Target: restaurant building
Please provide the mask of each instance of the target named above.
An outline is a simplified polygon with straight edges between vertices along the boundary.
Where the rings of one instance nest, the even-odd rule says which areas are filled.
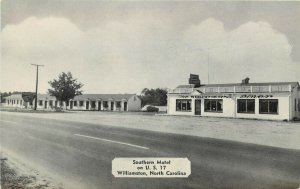
[[[298,82],[279,82],[257,83],[249,83],[249,78],[244,79],[241,83],[223,84],[213,84],[201,85],[198,75],[191,75],[188,85],[180,85],[176,88],[168,91],[168,107],[167,112],[171,115],[207,116],[217,117],[240,118],[276,120],[292,120],[300,117],[300,87]]]

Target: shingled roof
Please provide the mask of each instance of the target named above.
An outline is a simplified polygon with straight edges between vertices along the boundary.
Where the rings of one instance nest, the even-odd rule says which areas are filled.
[[[22,94],[13,94],[11,95],[3,98],[8,99],[14,99],[18,100],[18,99],[22,100],[23,99]]]
[[[133,96],[137,95],[135,94],[84,94],[82,95],[77,96],[73,99],[76,100],[99,100],[99,99],[103,100],[107,100],[112,99],[116,101],[121,101],[119,100],[127,99],[127,100]]]
[[[38,100],[56,100],[56,97],[52,96],[48,94],[38,94]]]

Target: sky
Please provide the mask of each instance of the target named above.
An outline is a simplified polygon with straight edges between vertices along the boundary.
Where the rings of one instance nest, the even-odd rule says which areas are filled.
[[[58,77],[60,72],[70,72],[84,85],[83,89],[84,93],[134,93],[139,94],[145,88],[173,88],[181,84],[187,84],[190,73],[199,75],[202,84],[233,83],[238,83],[247,76],[251,82],[300,81],[300,2],[257,2],[252,1],[244,2],[215,2],[211,1],[175,2],[166,2],[156,1],[152,2],[77,0],[1,0],[1,38],[0,91],[35,91],[36,68],[29,64],[44,64],[39,73],[39,93],[46,93],[49,86],[48,81]]]

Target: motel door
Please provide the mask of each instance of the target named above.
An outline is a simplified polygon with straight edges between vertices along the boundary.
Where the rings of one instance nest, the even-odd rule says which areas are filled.
[[[101,101],[98,101],[98,111],[102,110],[101,109]]]
[[[86,110],[89,110],[89,101],[86,101]]]
[[[124,111],[127,111],[127,102],[124,102]]]
[[[115,110],[114,109],[114,102],[111,102],[111,111]]]
[[[195,115],[201,115],[201,100],[195,100]]]
[[[73,109],[73,101],[70,101],[70,109]]]

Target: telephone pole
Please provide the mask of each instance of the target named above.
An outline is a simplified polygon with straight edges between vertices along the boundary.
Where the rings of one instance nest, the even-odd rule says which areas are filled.
[[[209,75],[209,71],[210,73],[209,67],[210,59],[209,58],[210,54],[208,52],[207,57],[207,71],[208,81],[208,85],[210,81],[209,80],[210,76]]]
[[[34,110],[38,109],[37,108],[37,102],[38,98],[37,100],[38,86],[38,71],[40,66],[45,66],[43,65],[36,64],[32,64],[30,65],[36,66],[37,70],[36,71],[36,88],[35,97],[36,95],[35,101],[35,105]]]

